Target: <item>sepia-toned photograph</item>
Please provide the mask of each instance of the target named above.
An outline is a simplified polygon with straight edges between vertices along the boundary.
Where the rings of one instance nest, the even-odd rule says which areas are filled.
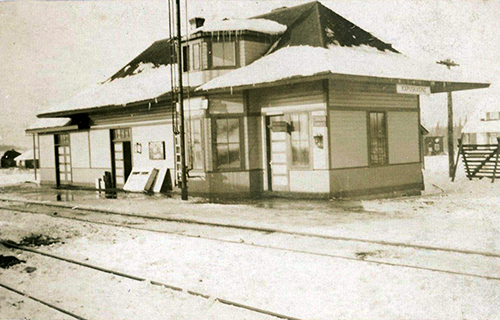
[[[264,319],[313,320],[353,319],[401,320],[500,319],[500,11],[499,0],[0,0],[0,320],[157,320],[257,320]]]

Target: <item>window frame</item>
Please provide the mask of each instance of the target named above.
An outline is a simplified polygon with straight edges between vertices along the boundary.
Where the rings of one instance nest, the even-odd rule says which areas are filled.
[[[204,131],[203,122],[204,122],[202,118],[194,118],[189,121],[189,134],[188,138],[189,143],[188,148],[188,155],[190,160],[194,160],[189,164],[192,166],[191,170],[197,172],[201,171],[205,171],[205,163],[204,140],[205,142],[203,133]],[[195,166],[195,151],[194,153],[196,143],[194,142],[196,137],[195,130],[195,123],[198,123],[200,131],[199,134],[199,145],[201,152],[201,162],[199,167]]]
[[[245,141],[244,136],[244,128],[243,117],[240,115],[222,114],[220,115],[216,115],[211,117],[211,126],[212,142],[211,146],[212,150],[212,165],[213,171],[220,172],[242,171],[245,167],[245,152],[244,145]],[[239,167],[220,167],[218,160],[218,155],[217,148],[219,144],[217,140],[218,134],[217,125],[217,121],[223,119],[227,120],[234,119],[238,119],[238,126],[239,162]],[[227,144],[229,147],[229,141]]]
[[[239,53],[237,44],[236,40],[231,40],[223,38],[223,39],[216,41],[212,40],[211,44],[210,55],[211,68],[214,69],[229,69],[233,68],[238,67],[239,63]],[[225,49],[226,44],[231,44],[233,45],[234,63],[230,65],[216,65],[215,62],[214,45],[216,45],[217,44],[222,44],[222,52],[223,54],[222,61],[224,61],[224,57]]]
[[[387,111],[378,111],[374,110],[372,111],[367,111],[367,122],[368,152],[368,165],[371,167],[377,167],[386,166],[390,165],[389,158],[389,144],[388,131],[389,133],[388,126],[388,116]],[[374,162],[372,159],[373,140],[371,120],[371,114],[383,114],[384,136],[384,151],[385,161],[382,163],[378,162]]]
[[[193,71],[198,71],[202,70],[201,43],[194,43],[193,45],[192,43],[192,48],[190,58],[191,56],[190,70]],[[197,61],[196,59],[197,56]]]
[[[313,152],[312,131],[311,118],[310,112],[299,112],[287,114],[289,118],[290,123],[291,127],[290,136],[290,157],[289,164],[291,169],[311,169],[313,166]],[[306,115],[307,131],[308,156],[307,158],[308,164],[294,164],[293,153],[294,140],[293,136],[294,128],[293,117],[298,115],[299,121],[299,126],[301,126],[300,115]],[[304,139],[300,139],[300,132],[299,135],[299,141],[300,146],[302,141],[307,141]]]

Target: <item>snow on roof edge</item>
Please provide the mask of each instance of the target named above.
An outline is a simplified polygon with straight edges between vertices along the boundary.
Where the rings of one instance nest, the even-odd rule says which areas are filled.
[[[200,86],[197,90],[202,91],[267,83],[298,77],[311,76],[328,72],[333,74],[371,77],[388,79],[387,78],[410,80],[447,82],[468,83],[472,84],[481,83],[488,84],[483,80],[471,80],[471,75],[465,74],[463,70],[450,70],[434,63],[423,63],[409,58],[401,54],[389,52],[381,52],[368,46],[350,47],[331,46],[327,48],[304,46],[296,46],[283,48],[267,56],[262,57],[249,65],[235,70],[214,79]]]
[[[242,31],[244,30],[264,33],[276,35],[284,33],[287,29],[286,26],[271,20],[263,19],[226,19],[228,20],[223,20],[207,22],[202,26],[191,31],[190,34],[193,34],[199,32],[212,32],[235,31]]]
[[[36,122],[33,124],[28,126],[26,130],[28,131],[37,130],[47,129],[61,127],[67,126],[71,121],[71,119],[69,118],[38,118]]]

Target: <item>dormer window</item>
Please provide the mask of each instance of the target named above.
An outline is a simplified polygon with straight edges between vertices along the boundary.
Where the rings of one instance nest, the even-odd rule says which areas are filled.
[[[236,62],[235,41],[229,41],[225,42],[212,42],[212,62],[214,67],[227,67],[236,66]]]

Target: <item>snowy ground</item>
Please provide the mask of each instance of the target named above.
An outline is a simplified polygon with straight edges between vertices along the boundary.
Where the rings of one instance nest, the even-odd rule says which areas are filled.
[[[27,182],[36,182],[33,169],[8,168],[0,169],[0,187],[16,185]]]
[[[39,249],[75,259],[262,308],[306,319],[500,319],[500,309],[496,303],[500,298],[500,281],[302,254],[185,237],[109,227],[2,210],[0,214],[0,238],[17,241],[34,232],[60,238],[63,242]],[[455,182],[451,184],[445,173],[447,157],[428,157],[426,161],[426,191],[423,197],[357,201],[301,201],[279,200],[251,201],[244,204],[214,204],[195,199],[183,204],[179,199],[128,194],[113,200],[97,199],[93,192],[75,192],[62,194],[69,204],[156,215],[244,225],[264,226],[297,231],[500,253],[499,225],[500,181],[492,184],[490,180],[467,181],[461,168]],[[140,283],[134,283],[84,270],[45,258],[0,247],[0,255],[13,254],[28,262],[5,270],[0,269],[1,281],[35,295],[42,294],[75,312],[93,319],[203,319],[261,319],[266,317],[209,301]],[[377,257],[384,261],[409,263],[436,268],[494,276],[500,276],[500,259],[475,256],[386,248]],[[248,234],[243,231],[233,231],[229,234],[207,227],[185,232],[243,240],[332,254],[351,254],[357,250],[377,250],[353,245],[300,239],[289,236]],[[19,318],[66,319],[52,311],[0,289],[0,319]],[[15,197],[47,201],[55,199],[55,191],[27,187],[0,189],[0,198]],[[27,266],[37,267],[36,271],[29,274],[24,271]],[[91,278],[97,285],[88,286]]]

